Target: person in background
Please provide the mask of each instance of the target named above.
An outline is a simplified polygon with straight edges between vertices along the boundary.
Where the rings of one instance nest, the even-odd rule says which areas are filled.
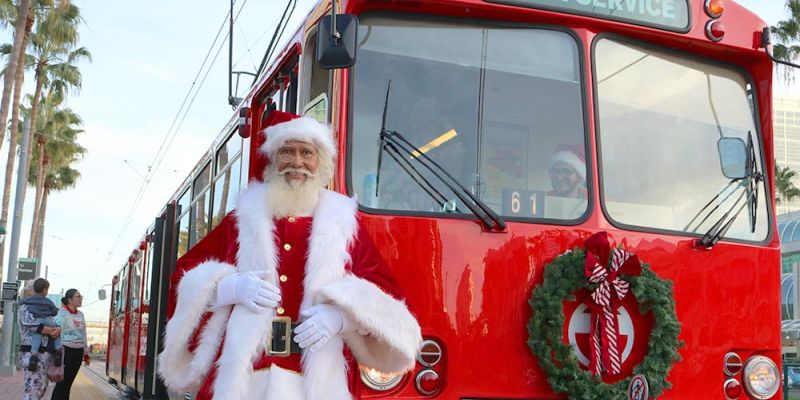
[[[81,360],[88,366],[90,362],[85,319],[83,313],[77,309],[82,306],[82,295],[78,290],[73,288],[66,291],[65,295],[61,300],[63,306],[59,311],[55,318],[57,324],[62,327],[62,342],[64,349],[64,380],[56,384],[52,395],[51,400],[69,400],[72,384],[80,368]]]
[[[586,187],[586,166],[582,148],[575,146],[559,146],[551,157],[548,163],[548,171],[553,189],[548,195],[562,197],[585,199],[589,196]]]
[[[39,278],[33,282],[33,287],[37,287],[37,281],[40,288],[45,287],[43,295],[32,295],[24,299],[21,303],[27,305],[29,311],[35,318],[39,319],[44,326],[54,328],[58,327],[53,317],[57,315],[58,309],[52,301],[46,297],[49,288],[49,284],[45,279]],[[46,345],[42,347],[44,335],[38,332],[31,335],[31,349],[43,349],[48,353],[52,355],[52,361],[56,366],[60,366],[62,361],[61,356],[61,344],[60,337],[48,341]],[[48,365],[39,363],[38,351],[32,351],[28,367],[29,370],[34,371],[41,367],[45,367]]]
[[[18,324],[20,335],[19,357],[24,377],[24,400],[40,400],[44,396],[48,383],[48,377],[46,371],[51,358],[51,354],[44,352],[42,346],[47,346],[50,341],[60,336],[62,330],[58,327],[47,326],[44,318],[36,317],[37,309],[44,305],[46,297],[49,287],[49,281],[40,278],[34,281],[32,287],[34,293],[21,302],[18,311]],[[36,334],[42,335],[39,348],[32,348],[33,339]],[[35,353],[36,364],[35,368],[30,366]]]

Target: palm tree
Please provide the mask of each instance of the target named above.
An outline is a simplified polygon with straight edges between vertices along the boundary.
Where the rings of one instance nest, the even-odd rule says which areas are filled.
[[[55,115],[60,115],[55,119],[59,122],[52,125],[52,139],[42,148],[46,150],[40,154],[45,160],[43,164],[46,172],[43,182],[43,190],[36,229],[35,246],[29,249],[29,255],[37,259],[42,259],[43,237],[48,197],[52,191],[60,191],[74,187],[80,175],[78,171],[72,168],[73,164],[83,158],[87,150],[76,142],[77,136],[84,131],[77,128],[81,120],[72,110],[66,108],[56,111]],[[29,182],[32,177],[29,173]]]
[[[40,239],[35,254],[37,259],[41,259],[43,248],[43,242],[41,239],[44,232],[44,223],[46,218],[47,204],[49,196],[53,191],[62,191],[74,187],[80,177],[80,173],[68,165],[65,165],[49,173],[45,180],[44,190],[41,208],[40,226],[37,228],[40,233]]]
[[[779,22],[770,28],[772,32],[779,41],[773,46],[773,53],[776,58],[790,62],[796,60],[800,57],[800,0],[786,0],[786,9],[788,13],[788,18]],[[782,65],[783,75],[786,79],[791,79],[792,68]]]
[[[59,108],[55,100],[49,94],[43,103],[41,123],[37,124],[38,150],[33,156],[33,168],[29,169],[28,178],[29,183],[37,188],[36,193],[33,218],[30,237],[28,254],[32,257],[39,245],[41,218],[44,188],[46,180],[46,176],[53,167],[57,168],[76,155],[83,155],[84,149],[75,143],[76,138],[83,131],[75,127],[82,123],[82,119],[69,108]]]
[[[46,117],[50,109],[62,103],[69,90],[79,90],[81,86],[81,74],[75,63],[84,58],[91,60],[91,54],[83,47],[69,52],[64,46],[56,47],[51,47],[46,43],[36,43],[38,37],[34,34],[34,47],[38,48],[37,79],[37,84],[32,103],[33,114],[32,123],[37,127],[36,146],[42,154],[48,141],[48,134],[41,135],[39,129],[40,124],[34,124],[40,115]],[[39,223],[39,207],[42,199],[46,170],[43,164],[47,159],[46,157],[38,157],[37,169],[39,175],[35,181],[36,191],[33,222],[31,236],[30,249],[35,249],[37,234],[36,230]],[[38,112],[39,100],[43,86],[49,83],[50,89],[47,98],[51,105],[45,108],[43,113]],[[33,152],[33,146],[31,146],[27,155],[29,161]],[[66,55],[66,60],[61,62],[59,55]],[[77,123],[80,123],[79,117]]]
[[[31,8],[32,0],[20,0],[17,7],[14,40],[10,53],[8,62],[5,71],[2,99],[0,101],[0,126],[4,127],[7,120],[12,89],[15,85],[21,88],[22,83],[17,80],[19,74],[13,73],[19,69],[19,60],[25,53],[24,49],[27,47],[27,37],[33,24]],[[4,139],[5,129],[0,129],[0,145]],[[0,257],[0,277],[2,277],[2,257]]]
[[[51,87],[55,92],[60,103],[63,99],[66,91],[72,89],[79,90],[81,85],[81,74],[75,64],[82,59],[91,60],[91,54],[83,47],[73,50],[78,38],[78,25],[81,20],[79,8],[72,4],[59,7],[53,7],[44,15],[36,30],[31,36],[33,55],[36,61],[35,73],[36,85],[32,103],[32,126],[36,126],[35,120],[38,116],[38,105],[41,98],[42,91],[45,86],[52,83]]]
[[[781,167],[776,164],[775,167],[775,183],[777,195],[776,198],[776,204],[784,203],[788,212],[788,203],[800,195],[800,189],[795,186],[792,180],[797,175],[797,171],[792,170],[790,167]]]

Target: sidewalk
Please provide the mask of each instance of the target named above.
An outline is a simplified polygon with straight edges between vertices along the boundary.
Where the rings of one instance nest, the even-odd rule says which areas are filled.
[[[108,400],[118,398],[107,388],[98,388],[98,381],[95,381],[88,375],[93,373],[82,367],[77,376],[73,384],[70,395],[71,400]],[[18,370],[14,377],[0,377],[0,400],[23,400],[23,372]],[[52,382],[48,388],[43,400],[49,400],[54,385]]]

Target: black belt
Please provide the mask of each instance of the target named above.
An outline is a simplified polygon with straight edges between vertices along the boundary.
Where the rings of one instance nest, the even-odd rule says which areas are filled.
[[[287,357],[293,354],[301,354],[302,350],[294,339],[295,337],[295,329],[300,323],[293,323],[289,317],[275,317],[272,322],[271,336],[268,342],[268,355],[275,357]]]
[[[19,347],[19,351],[22,352],[31,352],[32,345],[20,345]],[[40,346],[38,352],[39,353],[44,353],[46,348],[42,346]]]

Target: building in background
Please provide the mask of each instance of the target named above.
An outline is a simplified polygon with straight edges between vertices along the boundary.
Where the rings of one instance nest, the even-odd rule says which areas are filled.
[[[800,212],[792,212],[778,216],[778,231],[781,242],[781,268],[782,272],[781,287],[782,348],[782,352],[785,358],[796,358],[798,354],[798,347],[800,343],[800,315],[796,311],[800,311],[800,293],[797,289],[800,276]]]
[[[775,152],[775,159],[779,167],[789,167],[798,173],[794,180],[795,186],[800,187],[800,97],[774,97],[773,102],[774,144]],[[793,211],[800,211],[800,197],[789,203],[782,203],[777,206],[777,213],[782,214]]]
[[[796,358],[800,352],[800,292],[797,288],[800,281],[800,198],[788,203],[783,202],[777,205],[778,223],[778,230],[781,243],[781,268],[783,273],[781,283],[782,344],[784,357]],[[798,173],[793,182],[795,186],[800,187],[800,98],[794,97],[774,97],[773,102],[774,144],[776,162],[778,166],[790,168]]]
[[[87,329],[87,341],[92,354],[105,354],[107,346],[108,332],[108,322],[102,321],[86,321]]]

